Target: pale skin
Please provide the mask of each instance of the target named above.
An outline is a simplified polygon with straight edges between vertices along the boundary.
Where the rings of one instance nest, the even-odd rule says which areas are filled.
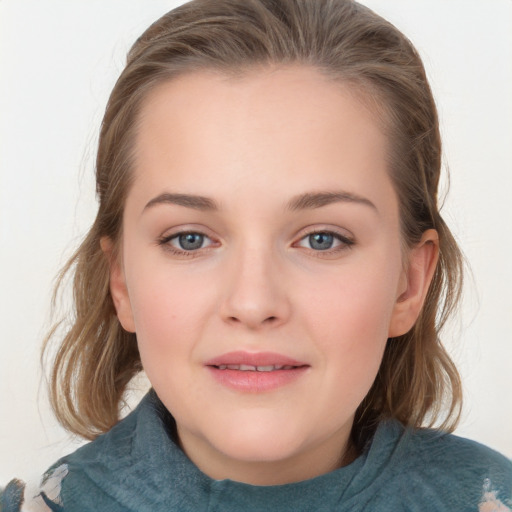
[[[413,325],[421,310],[438,258],[437,232],[427,230],[418,245],[404,255],[400,231],[398,203],[387,168],[388,141],[378,121],[347,85],[329,82],[313,69],[295,66],[258,69],[236,79],[206,71],[191,73],[160,85],[145,98],[136,139],[135,179],[126,200],[119,256],[113,259],[111,240],[103,239],[101,244],[111,262],[111,292],[120,322],[126,330],[136,333],[143,365],[156,393],[176,419],[180,444],[187,455],[205,473],[216,480],[226,478],[258,485],[273,485],[309,479],[350,463],[357,455],[349,439],[354,415],[376,376],[388,338],[406,333]],[[213,377],[205,362],[232,351],[277,353],[304,363],[305,370],[297,378],[274,389],[258,392],[228,388]]]

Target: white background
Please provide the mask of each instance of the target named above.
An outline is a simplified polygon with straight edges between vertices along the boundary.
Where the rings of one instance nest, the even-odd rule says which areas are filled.
[[[132,42],[152,21],[180,2],[166,0],[0,0],[0,465],[0,485],[14,476],[26,479],[38,476],[47,466],[77,445],[64,434],[49,412],[38,359],[42,337],[49,325],[49,307],[53,278],[86,231],[95,213],[93,174],[94,154],[100,121],[110,89],[123,66],[124,57]],[[474,278],[469,277],[462,314],[445,335],[446,341],[463,375],[466,402],[462,423],[457,433],[481,441],[512,457],[512,229],[512,0],[364,0],[365,4],[392,21],[411,38],[423,56],[440,110],[445,147],[445,163],[451,170],[451,188],[443,211],[471,264]]]

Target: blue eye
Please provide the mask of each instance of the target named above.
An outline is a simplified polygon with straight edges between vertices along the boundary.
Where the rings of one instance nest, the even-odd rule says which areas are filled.
[[[159,245],[163,246],[167,250],[178,255],[192,255],[199,252],[200,249],[204,249],[213,244],[212,240],[207,236],[198,232],[181,232],[166,236],[158,240]]]
[[[177,240],[179,247],[184,250],[191,251],[196,250],[202,248],[205,239],[204,235],[197,233],[183,233],[185,234],[180,234],[176,236],[170,240]]]
[[[354,241],[349,238],[338,233],[327,231],[317,231],[307,235],[300,240],[298,244],[299,246],[314,250],[315,252],[326,251],[336,251],[345,249],[353,245]]]
[[[312,249],[319,250],[327,250],[332,248],[335,239],[333,235],[328,233],[315,233],[308,236],[308,240],[310,245]]]

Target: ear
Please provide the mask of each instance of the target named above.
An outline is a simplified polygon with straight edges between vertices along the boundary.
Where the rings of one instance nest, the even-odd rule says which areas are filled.
[[[407,333],[414,325],[420,313],[438,262],[439,252],[439,240],[437,231],[432,228],[424,232],[419,243],[410,251],[406,267],[401,278],[399,289],[390,324],[388,337],[396,337]]]
[[[100,241],[100,245],[109,265],[109,275],[110,291],[119,321],[124,329],[129,332],[135,333],[135,325],[123,268],[119,256],[115,254],[113,241],[108,237],[102,237]]]

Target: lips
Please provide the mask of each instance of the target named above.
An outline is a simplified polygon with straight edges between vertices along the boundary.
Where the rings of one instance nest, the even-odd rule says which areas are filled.
[[[253,353],[240,351],[224,354],[207,361],[205,365],[215,380],[223,386],[240,392],[259,393],[272,391],[292,383],[306,373],[310,365],[280,354],[268,352]]]
[[[223,366],[246,366],[255,368],[262,367],[280,367],[277,369],[282,369],[282,367],[293,367],[310,366],[305,363],[277,353],[267,352],[262,352],[254,353],[242,351],[238,351],[236,352],[230,352],[214,358],[206,362],[206,366],[214,366],[218,367]]]
[[[265,372],[279,370],[290,370],[296,367],[292,365],[263,365],[257,366],[241,364],[239,365],[227,365],[223,364],[217,366],[218,369],[223,370],[227,369],[229,370],[250,371],[254,371]]]

